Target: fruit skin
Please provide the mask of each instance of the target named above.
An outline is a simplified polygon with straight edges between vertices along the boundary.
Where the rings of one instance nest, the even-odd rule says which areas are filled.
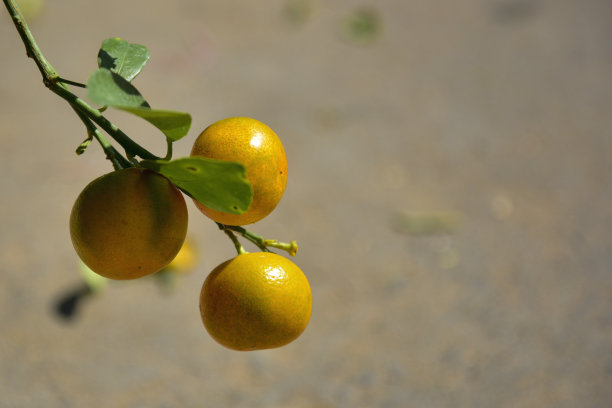
[[[207,216],[217,222],[228,225],[242,225],[251,224],[262,219],[272,212],[281,199],[285,190],[287,181],[287,163],[285,151],[280,140],[273,130],[263,123],[254,119],[243,117],[232,117],[215,122],[204,130],[195,141],[191,152],[191,156],[202,156],[207,158],[237,162],[243,164],[246,169],[246,175],[253,188],[253,200],[248,210],[242,214],[237,215],[222,212],[211,209],[194,200],[197,207]]]
[[[188,216],[185,200],[179,190],[165,178],[152,171],[134,168],[130,168],[112,172],[97,178],[85,187],[76,200],[70,216],[70,233],[75,250],[83,262],[96,273],[108,278],[122,280],[133,279],[155,273],[170,263],[179,251],[186,237]]]
[[[312,296],[310,286],[303,272],[291,261],[277,254],[266,252],[242,254],[219,265],[211,272],[204,282],[200,296],[200,311],[205,328],[216,341],[231,349],[242,351],[276,348],[288,344],[299,336],[305,329],[310,319],[312,307]]]

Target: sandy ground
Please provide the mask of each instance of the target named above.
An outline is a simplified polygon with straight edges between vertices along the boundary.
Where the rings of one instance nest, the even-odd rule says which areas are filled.
[[[57,313],[57,303],[81,283],[67,227],[70,208],[81,189],[92,179],[111,169],[97,145],[78,158],[73,152],[86,133],[68,105],[44,88],[5,11],[0,13],[0,207],[0,407],[544,407],[607,407],[612,399],[612,114],[612,3],[606,0],[478,0],[435,2],[425,0],[268,2],[180,0],[169,2],[147,0],[73,1],[48,0],[44,11],[30,24],[41,48],[62,76],[83,82],[95,68],[97,49],[104,38],[116,36],[149,46],[153,57],[135,84],[155,107],[188,111],[193,115],[193,131],[175,147],[176,157],[188,154],[192,140],[210,123],[228,116],[252,116],[269,124],[282,138],[289,158],[289,186],[277,212],[251,228],[266,237],[300,241],[300,252],[295,260],[309,277],[315,298],[309,329],[293,344],[277,350],[241,353],[224,349],[210,338],[201,324],[197,305],[200,286],[208,271],[235,253],[231,243],[190,204],[190,232],[202,256],[196,269],[179,280],[169,294],[152,279],[112,285],[101,295],[84,299],[70,320]],[[345,17],[365,5],[378,12],[383,31],[367,45],[341,33]],[[129,116],[111,112],[108,116],[135,139],[161,154],[165,144],[154,129]]]

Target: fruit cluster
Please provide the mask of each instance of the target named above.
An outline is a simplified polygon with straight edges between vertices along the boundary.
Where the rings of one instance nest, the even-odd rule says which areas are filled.
[[[123,280],[140,278],[158,272],[172,261],[182,247],[187,233],[188,213],[183,193],[173,182],[160,173],[137,165],[117,170],[98,178],[85,187],[76,200],[70,216],[70,233],[75,250],[83,262],[97,274],[112,279]],[[226,347],[237,350],[252,350],[279,347],[292,341],[302,333],[310,319],[312,299],[309,283],[300,269],[285,257],[269,252],[246,253],[238,244],[239,254],[234,258],[223,262],[210,273],[203,284],[200,297],[200,312],[205,327],[212,337]],[[191,152],[191,156],[243,164],[252,192],[252,200],[247,210],[241,213],[229,213],[212,208],[194,199],[194,203],[201,212],[214,221],[223,229],[255,223],[270,214],[278,204],[285,190],[287,179],[287,162],[284,149],[279,138],[266,124],[250,118],[236,117],[218,121],[204,130],[195,141]]]
[[[295,256],[296,242],[287,243],[263,239],[240,226],[258,222],[273,211],[283,195],[287,180],[287,160],[281,141],[269,127],[257,120],[241,117],[228,118],[212,124],[201,133],[194,143],[190,157],[172,160],[172,144],[187,135],[191,125],[189,113],[153,108],[132,82],[148,62],[151,52],[144,46],[116,37],[104,39],[97,53],[97,69],[90,74],[86,84],[62,78],[41,52],[15,0],[4,0],[5,5],[30,57],[37,65],[47,88],[67,102],[85,126],[87,137],[75,151],[82,155],[94,139],[99,143],[115,171],[98,178],[85,187],[75,202],[70,217],[71,238],[77,253],[91,275],[120,280],[136,279],[158,272],[170,264],[184,246],[187,231],[188,213],[183,193],[190,196],[199,210],[216,223],[230,237],[238,252],[238,256],[223,263],[214,269],[203,284],[200,297],[200,309],[204,326],[219,343],[236,350],[251,350],[278,347],[290,342],[302,333],[310,319],[312,298],[309,284],[301,270],[289,260],[270,252],[268,247],[280,248]],[[163,158],[153,154],[130,138],[102,114],[108,108],[118,109],[142,118],[162,132],[167,142],[167,153]],[[246,253],[234,232],[256,244],[262,253]],[[101,108],[95,108],[71,91],[70,87],[86,88],[88,100]],[[115,148],[102,131],[123,148],[125,155]]]

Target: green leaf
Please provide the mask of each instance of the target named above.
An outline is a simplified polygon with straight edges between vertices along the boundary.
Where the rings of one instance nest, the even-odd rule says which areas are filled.
[[[239,163],[196,157],[187,157],[171,161],[155,160],[144,160],[140,162],[143,167],[158,172],[167,178],[178,187],[200,203],[212,209],[233,214],[240,214],[248,210],[252,200],[253,192],[250,184],[246,177],[246,171],[243,165]]]
[[[137,44],[131,44],[124,40],[116,37],[104,40],[98,53],[98,66],[113,71],[128,81],[132,81],[141,71],[150,58],[150,52],[145,46]]]
[[[191,115],[187,113],[175,111],[151,109],[147,108],[117,107],[117,108],[136,115],[146,120],[163,132],[166,137],[172,141],[177,141],[187,134],[191,125]]]
[[[102,68],[93,72],[87,83],[88,97],[95,103],[101,105],[114,107],[136,115],[146,120],[163,132],[166,137],[172,141],[177,141],[187,134],[191,125],[191,116],[187,113],[174,111],[151,109],[149,105],[141,94],[134,86],[119,75],[104,68]]]
[[[138,90],[129,82],[119,75],[105,68],[101,68],[93,72],[90,76],[87,82],[87,90],[89,99],[95,103],[106,106],[121,107],[148,107],[148,104]]]

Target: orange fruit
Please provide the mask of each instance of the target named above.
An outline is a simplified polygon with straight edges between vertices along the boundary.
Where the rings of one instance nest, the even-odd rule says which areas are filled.
[[[70,217],[70,233],[75,250],[83,262],[92,270],[98,274],[111,279],[134,279],[157,272],[170,263],[179,251],[186,237],[188,216],[185,200],[179,190],[163,176],[148,170],[128,168],[103,175],[88,184],[78,197],[73,207]]]
[[[232,117],[215,122],[204,130],[195,141],[191,152],[191,156],[199,156],[214,159],[237,162],[243,164],[246,169],[246,176],[253,189],[253,199],[248,211],[238,215],[227,213],[211,209],[194,200],[196,206],[207,216],[217,222],[229,225],[244,225],[253,223],[262,219],[272,212],[282,198],[287,182],[287,163],[285,151],[280,140],[273,130],[263,123],[254,119],[243,117]]]
[[[275,348],[288,344],[299,336],[305,329],[310,319],[312,306],[312,296],[309,284],[304,274],[293,262],[279,255],[267,252],[241,254],[217,266],[204,281],[200,297],[200,311],[205,328],[216,341],[231,349],[243,351]]]
[[[199,254],[194,242],[190,239],[186,238],[180,250],[176,256],[166,267],[166,269],[171,270],[178,273],[185,273],[191,271],[196,265]]]

